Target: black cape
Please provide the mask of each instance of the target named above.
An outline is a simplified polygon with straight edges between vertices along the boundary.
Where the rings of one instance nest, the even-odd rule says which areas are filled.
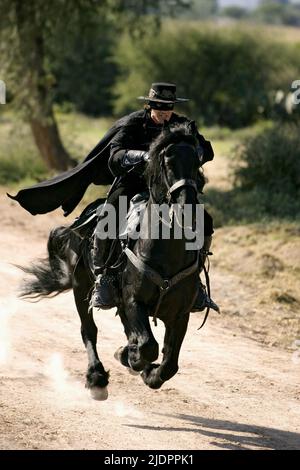
[[[41,182],[28,188],[20,190],[15,197],[8,194],[11,199],[15,200],[25,209],[33,215],[46,213],[54,210],[61,206],[64,211],[65,216],[69,215],[79,203],[83,196],[88,186],[92,183],[99,185],[108,185],[112,183],[114,178],[108,167],[108,160],[110,156],[110,142],[116,134],[128,121],[135,114],[140,114],[140,111],[124,117],[117,121],[87,156],[84,161],[75,167],[52,178]]]

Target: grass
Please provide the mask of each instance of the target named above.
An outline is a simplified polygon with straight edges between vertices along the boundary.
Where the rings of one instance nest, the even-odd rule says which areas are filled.
[[[39,156],[28,125],[22,121],[21,117],[12,112],[7,106],[0,116],[0,184],[12,184],[15,188],[24,186],[24,183],[29,184],[33,183],[51,175]],[[61,112],[59,108],[56,108],[56,115],[62,140],[66,148],[75,159],[81,161],[97,143],[114,121],[112,118],[92,118],[75,112],[65,113]],[[214,127],[201,129],[201,133],[212,141],[217,155],[230,155],[232,150],[243,136],[250,135],[256,132],[263,126],[269,125],[266,123],[260,123],[255,126],[235,131],[226,128]]]
[[[8,104],[4,112],[2,111],[0,118],[0,184],[5,185],[9,185],[15,189],[30,185],[53,175],[45,166],[37,150],[28,124],[23,122],[22,118],[10,110]],[[112,120],[108,118],[90,118],[81,114],[75,113],[61,113],[57,108],[56,115],[62,140],[69,153],[80,162],[98,142],[112,123]]]
[[[98,142],[101,138],[114,122],[114,118],[92,118],[79,113],[61,113],[58,108],[56,111],[56,115],[62,139],[68,151],[80,162]]]
[[[213,30],[218,29],[231,29],[234,27],[244,31],[262,34],[273,42],[296,43],[300,43],[300,28],[290,26],[278,25],[274,25],[262,23],[261,24],[254,22],[243,20],[236,21],[232,19],[227,21],[218,21],[217,23],[213,21],[186,21],[184,25],[198,29],[200,24],[202,28],[209,28]],[[181,19],[177,20],[172,19],[167,21],[172,28],[178,28],[178,24],[183,26],[184,22]]]
[[[300,231],[299,227],[300,209],[296,220],[289,214],[294,213],[298,201],[288,199],[282,206],[286,208],[291,204],[291,210],[280,212],[282,195],[266,194],[262,191],[254,190],[245,192],[235,188],[233,182],[234,148],[242,138],[253,135],[271,125],[266,122],[253,127],[231,133],[226,130],[217,128],[200,130],[206,137],[212,140],[215,151],[215,160],[205,165],[205,173],[209,180],[204,191],[205,206],[213,216],[216,229],[214,236],[211,277],[213,297],[214,297],[214,272],[221,278],[221,291],[223,285],[223,291],[215,300],[220,304],[226,326],[233,329],[239,328],[246,335],[267,345],[281,347],[291,351],[295,340],[300,339],[300,294],[299,290],[300,274]],[[268,204],[278,205],[278,215],[267,215]]]
[[[292,222],[273,221],[268,223],[257,223],[245,225],[225,226],[215,232],[213,250],[215,254],[212,258],[212,289],[214,293],[214,273],[218,273],[221,277],[224,288],[223,293],[216,299],[220,305],[228,328],[238,328],[246,335],[267,345],[280,347],[291,350],[294,341],[300,338],[300,323],[299,319],[300,303],[299,283],[300,277],[300,233],[299,224]]]
[[[216,228],[225,225],[252,223],[266,218],[266,207],[269,202],[268,197],[256,191],[246,192],[233,188],[232,168],[234,164],[234,150],[240,140],[255,134],[270,126],[269,122],[262,121],[253,126],[233,131],[227,128],[214,127],[208,128],[201,128],[200,132],[208,139],[212,141],[215,152],[215,158],[213,162],[205,165],[205,173],[210,181],[206,187],[204,201],[214,217]],[[15,191],[23,187],[27,187],[52,175],[47,169],[39,156],[28,125],[22,121],[20,117],[8,110],[0,116],[0,184],[7,185]],[[63,113],[56,107],[56,115],[61,136],[65,146],[71,155],[80,162],[96,144],[112,124],[114,119],[106,118],[92,118],[75,112]],[[80,204],[80,209],[96,198],[105,196],[108,188],[91,185]],[[284,213],[279,212],[279,216],[286,218]],[[282,207],[279,200],[278,208]]]
[[[234,149],[242,139],[254,135],[270,126],[270,122],[262,121],[253,126],[233,131],[229,129],[217,127],[201,128],[200,132],[208,139],[212,141],[215,152],[215,157],[214,161],[205,165],[204,169],[209,181],[205,189],[204,202],[214,217],[216,228],[225,225],[243,224],[272,219],[268,214],[269,204],[273,204],[277,211],[276,215],[289,221],[284,210],[280,211],[282,206],[280,196],[273,195],[271,200],[269,195],[257,190],[245,192],[233,187],[233,181],[232,170],[235,163],[234,156]],[[0,116],[0,184],[9,186],[15,190],[28,186],[51,176],[38,154],[29,126],[16,115],[8,110]],[[80,162],[96,144],[112,124],[114,120],[107,118],[92,118],[74,112],[64,113],[57,107],[56,115],[63,142],[70,154]],[[91,186],[85,195],[81,204],[81,208],[98,197],[106,194],[108,188]],[[294,206],[296,201],[285,201],[284,207]]]

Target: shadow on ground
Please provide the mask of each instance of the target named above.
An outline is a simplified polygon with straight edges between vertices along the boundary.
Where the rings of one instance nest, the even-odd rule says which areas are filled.
[[[277,429],[240,423],[223,420],[209,419],[191,415],[179,414],[170,414],[154,413],[157,415],[181,420],[191,426],[173,427],[169,426],[125,425],[136,428],[170,432],[174,431],[179,432],[193,432],[212,438],[210,444],[221,449],[236,450],[262,449],[265,450],[294,450],[299,448],[300,438],[300,434]]]

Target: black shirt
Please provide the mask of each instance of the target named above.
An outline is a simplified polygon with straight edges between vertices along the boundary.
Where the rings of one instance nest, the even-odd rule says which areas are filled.
[[[146,110],[140,110],[129,115],[127,121],[117,134],[113,138],[110,146],[111,150],[110,153],[109,166],[112,172],[116,176],[121,175],[126,173],[126,169],[121,166],[121,155],[123,156],[124,152],[120,152],[120,150],[143,150],[148,151],[151,144],[159,135],[163,129],[163,125],[157,124],[150,118],[150,111]],[[195,122],[190,120],[184,116],[180,116],[173,112],[168,124],[173,125],[187,123],[194,127],[196,137],[198,138],[199,142],[203,149],[203,157],[202,164],[213,159],[214,153],[210,142],[206,140],[197,130]]]

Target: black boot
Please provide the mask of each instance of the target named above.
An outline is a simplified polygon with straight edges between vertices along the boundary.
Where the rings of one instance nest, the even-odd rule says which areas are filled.
[[[191,311],[193,312],[202,311],[209,307],[210,308],[218,312],[221,312],[218,306],[208,295],[205,287],[202,283],[199,276],[199,286],[198,294],[195,301],[194,305]],[[206,258],[210,253],[210,249],[212,241],[212,236],[204,236],[204,242],[203,246],[200,251],[199,268],[199,275],[203,269]]]
[[[94,308],[99,308],[104,310],[112,308],[118,305],[118,280],[116,275],[106,272],[98,275],[95,282],[95,286],[92,298],[92,304]]]
[[[92,305],[94,308],[109,309],[116,306],[118,303],[118,279],[116,275],[109,271],[109,268],[103,269],[105,262],[108,258],[112,242],[113,241],[107,238],[103,240],[98,238],[95,232],[93,254],[94,272],[96,278],[94,291],[92,297]]]

